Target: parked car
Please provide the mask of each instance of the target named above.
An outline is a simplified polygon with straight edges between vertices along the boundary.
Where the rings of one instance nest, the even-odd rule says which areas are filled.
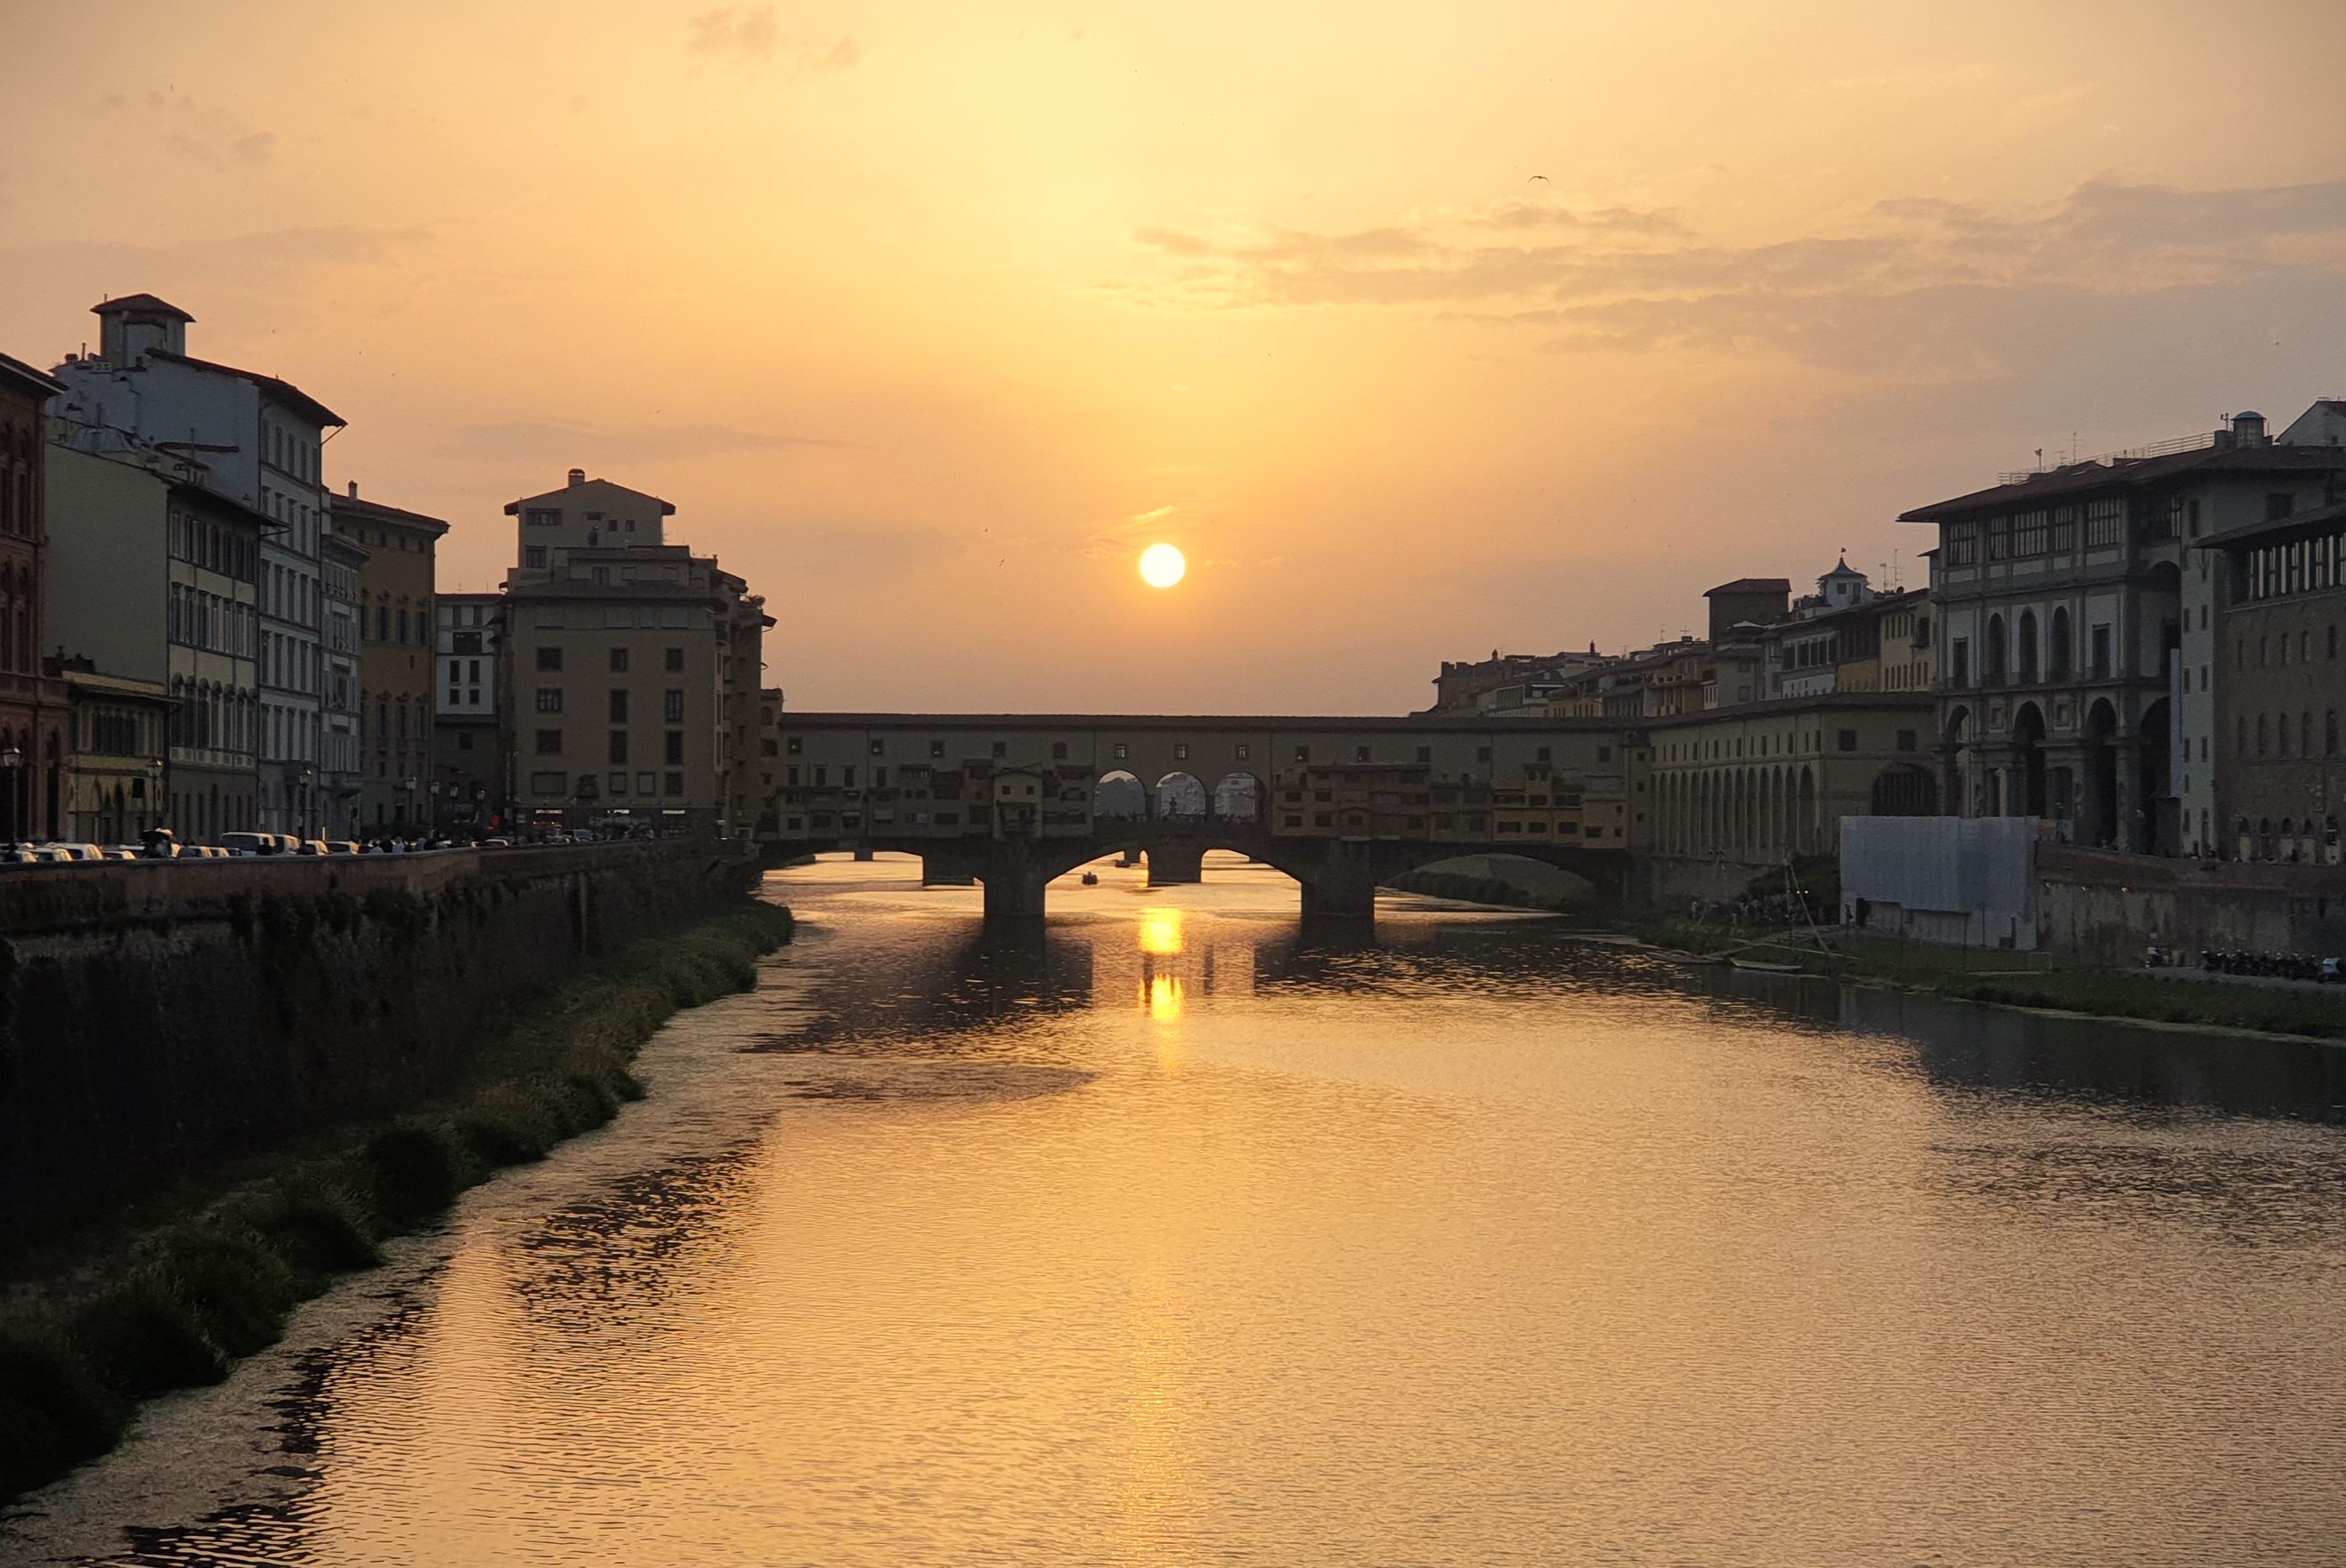
[[[361,845],[348,840],[332,840],[324,842],[323,852],[332,855],[354,855],[363,852]]]
[[[106,860],[105,852],[97,845],[82,843],[49,842],[34,846],[35,851],[51,863],[76,863]]]
[[[238,856],[265,856],[283,853],[285,849],[284,836],[272,832],[250,831],[231,831],[220,835],[219,846]]]
[[[330,852],[327,843],[320,840],[306,840],[295,838],[290,840],[289,852],[301,855],[314,856],[323,856]]]
[[[2337,957],[2331,957],[2321,960],[2317,979],[2321,983],[2346,983],[2346,962]]]

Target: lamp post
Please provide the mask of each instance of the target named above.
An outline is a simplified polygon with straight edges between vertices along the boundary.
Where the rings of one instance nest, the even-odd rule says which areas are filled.
[[[317,769],[306,761],[300,769],[299,777],[301,789],[301,813],[304,839],[319,837],[315,802],[314,781]]]
[[[146,763],[145,771],[148,782],[148,828],[159,828],[166,825],[163,788],[166,768],[164,759],[151,757]]]

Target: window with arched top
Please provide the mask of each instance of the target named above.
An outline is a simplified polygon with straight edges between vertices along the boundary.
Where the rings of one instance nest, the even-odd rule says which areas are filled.
[[[2031,683],[2037,681],[2039,674],[2037,621],[2033,610],[2024,610],[2019,617],[2017,660],[2019,679]]]

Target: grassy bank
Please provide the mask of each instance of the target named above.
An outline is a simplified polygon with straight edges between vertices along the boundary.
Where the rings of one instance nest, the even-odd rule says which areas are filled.
[[[15,1496],[112,1447],[128,1427],[140,1398],[222,1380],[232,1362],[275,1341],[294,1306],[323,1291],[338,1274],[376,1264],[382,1240],[423,1226],[499,1167],[541,1158],[560,1141],[608,1121],[624,1101],[642,1096],[628,1065],[640,1046],[671,1013],[750,986],[757,957],[790,940],[790,913],[776,906],[748,903],[625,949],[532,1005],[487,1023],[471,1070],[454,1092],[393,1121],[349,1129],[331,1141],[264,1162],[266,1169],[159,1200],[16,1272],[0,1311],[0,1501]]]
[[[1945,947],[1876,936],[1833,936],[1834,953],[1822,953],[1798,933],[1656,918],[1628,921],[1625,929],[1658,945],[1706,954],[1730,951],[1760,962],[1795,963],[1807,972],[1980,1002],[2066,1011],[2092,1015],[2346,1040],[2346,989],[2315,992],[2162,978],[2152,972],[2062,961],[2041,953]]]

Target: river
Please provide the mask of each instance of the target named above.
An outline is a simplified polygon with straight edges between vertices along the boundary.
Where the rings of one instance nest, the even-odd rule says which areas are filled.
[[[973,890],[918,889],[910,860],[824,861],[769,878],[802,922],[753,992],[678,1017],[640,1061],[653,1096],[603,1130],[469,1194],[447,1224],[339,1287],[222,1386],[158,1403],[125,1448],[38,1496],[0,1543],[15,1563],[382,1564],[2330,1564],[2346,1551],[2346,1070],[2325,1049],[2044,1018],[1795,979],[1698,971],[1567,936],[1545,920],[1388,898],[1373,942],[1300,931],[1290,882],[1217,855],[1202,886],[1147,891],[1130,871],[1058,884],[1042,932],[989,939]]]

